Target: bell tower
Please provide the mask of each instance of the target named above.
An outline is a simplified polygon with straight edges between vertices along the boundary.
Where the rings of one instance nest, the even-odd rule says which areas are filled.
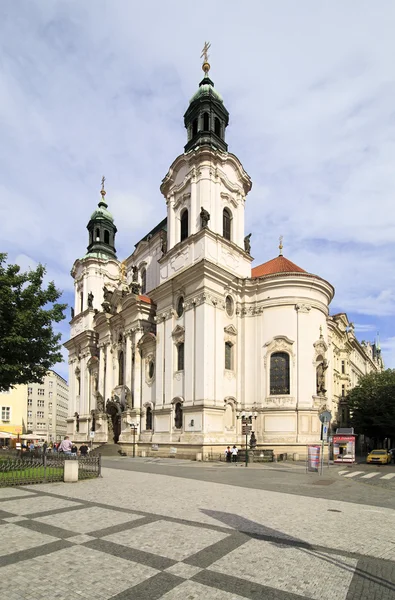
[[[89,244],[87,248],[88,252],[87,256],[99,256],[102,258],[112,258],[116,259],[115,236],[117,231],[112,214],[108,210],[108,206],[105,200],[106,192],[104,188],[105,177],[103,175],[102,182],[102,188],[100,192],[102,198],[98,205],[98,207],[92,214],[87,227],[89,234]]]
[[[210,44],[205,43],[202,55],[204,76],[185,113],[184,120],[188,138],[183,153],[175,159],[161,185],[161,191],[166,199],[167,209],[167,253],[161,260],[161,281],[170,277],[180,268],[184,268],[203,258],[222,266],[240,277],[249,277],[251,273],[250,238],[245,236],[244,225],[245,199],[251,188],[251,180],[237,157],[228,151],[228,146],[225,140],[225,131],[229,121],[229,114],[220,95],[208,75],[210,68],[207,54]]]
[[[229,122],[229,114],[224,105],[222,97],[214,87],[213,81],[209,78],[208,74],[210,67],[207,54],[210,44],[206,42],[201,56],[204,60],[202,67],[204,73],[204,77],[199,84],[199,88],[190,101],[190,104],[184,116],[184,123],[187,130],[188,141],[184,148],[186,152],[203,145],[208,145],[226,152],[228,147],[225,141],[225,130]]]

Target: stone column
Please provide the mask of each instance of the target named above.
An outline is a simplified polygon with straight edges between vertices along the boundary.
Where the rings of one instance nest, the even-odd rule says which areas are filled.
[[[98,391],[104,396],[105,373],[105,348],[104,344],[99,345],[100,350],[99,369],[99,374]]]
[[[125,344],[124,367],[124,383],[131,391],[132,387],[132,347],[131,332],[127,332],[125,335]]]
[[[143,369],[141,354],[138,344],[143,335],[143,328],[138,328],[135,332],[135,383],[134,404],[135,408],[141,409],[141,396],[142,388],[141,390],[142,378],[142,367]]]

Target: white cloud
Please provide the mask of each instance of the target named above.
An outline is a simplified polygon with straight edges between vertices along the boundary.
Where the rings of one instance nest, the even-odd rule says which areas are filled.
[[[395,214],[392,208],[395,195],[395,77],[393,68],[395,7],[392,3],[373,4],[365,0],[319,4],[313,0],[272,3],[250,0],[247,6],[234,0],[200,1],[198,14],[195,5],[175,0],[144,4],[125,0],[97,0],[91,3],[8,0],[0,22],[0,87],[0,124],[2,131],[0,157],[0,238],[10,258],[46,263],[49,275],[70,297],[73,283],[69,273],[74,259],[84,255],[88,241],[85,227],[99,199],[100,179],[105,173],[108,204],[118,228],[117,247],[120,258],[131,253],[136,242],[165,216],[165,202],[159,191],[160,182],[186,141],[182,117],[202,75],[198,61],[204,37],[212,42],[210,74],[223,96],[231,118],[228,134],[229,149],[239,156],[254,182],[246,207],[246,228],[254,233],[252,249],[257,264],[277,255],[278,235],[284,235],[285,255],[302,267],[329,280],[337,290],[332,309],[380,322],[380,330],[390,339],[393,332],[395,276],[393,266],[395,231]]]

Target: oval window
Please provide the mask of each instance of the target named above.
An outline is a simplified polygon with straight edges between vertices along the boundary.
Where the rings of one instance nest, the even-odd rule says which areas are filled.
[[[226,312],[228,316],[232,316],[234,311],[234,302],[231,296],[228,295],[225,300],[225,304]]]
[[[182,296],[178,299],[177,306],[177,310],[176,308],[177,316],[180,317],[181,317],[184,311],[184,299]]]
[[[152,379],[154,375],[155,371],[155,366],[154,361],[151,360],[149,363],[149,369],[148,367],[149,374],[149,378]]]

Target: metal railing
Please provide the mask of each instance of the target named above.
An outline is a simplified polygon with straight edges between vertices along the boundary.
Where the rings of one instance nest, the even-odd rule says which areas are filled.
[[[35,455],[35,453],[23,452],[6,452],[8,453],[0,456],[0,487],[4,487],[56,482],[64,480],[64,464],[66,460],[78,460],[79,470],[79,480],[93,478],[101,476],[101,455],[96,456],[78,457],[72,455],[58,454],[45,454]]]

